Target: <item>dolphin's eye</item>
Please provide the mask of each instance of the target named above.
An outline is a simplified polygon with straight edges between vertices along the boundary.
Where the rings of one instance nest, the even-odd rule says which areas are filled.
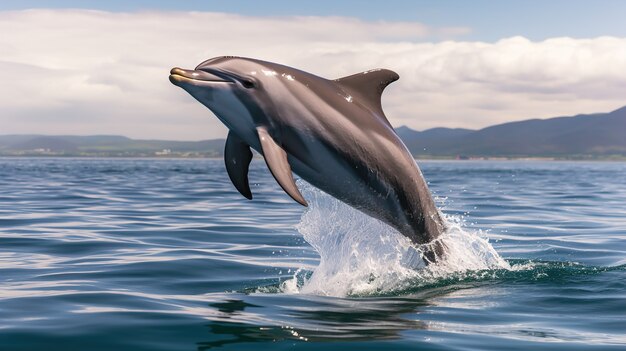
[[[255,88],[254,87],[255,85],[253,81],[252,80],[244,79],[241,82],[242,85],[247,89]]]

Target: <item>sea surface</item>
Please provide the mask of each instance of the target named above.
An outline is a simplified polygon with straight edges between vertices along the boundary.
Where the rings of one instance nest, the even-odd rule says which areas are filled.
[[[443,263],[424,268],[417,249],[387,226],[344,205],[303,182],[298,183],[310,205],[307,209],[293,202],[273,180],[262,160],[254,160],[249,173],[254,200],[245,200],[230,183],[221,160],[0,158],[0,351],[25,350],[405,350],[626,350],[626,162],[418,161],[450,228],[444,239],[451,252]]]

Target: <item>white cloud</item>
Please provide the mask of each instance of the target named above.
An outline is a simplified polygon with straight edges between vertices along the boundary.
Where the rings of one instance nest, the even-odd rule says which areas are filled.
[[[224,136],[225,130],[209,111],[167,80],[172,66],[192,67],[207,58],[224,55],[250,56],[291,65],[331,79],[378,66],[398,71],[402,79],[388,88],[383,100],[388,117],[394,125],[405,124],[417,129],[441,126],[475,128],[517,119],[606,111],[626,105],[626,38],[603,37],[591,39],[556,38],[534,43],[522,37],[506,38],[494,43],[454,41],[450,39],[468,32],[467,28],[432,28],[419,23],[401,22],[367,22],[351,18],[329,17],[251,17],[228,14],[165,12],[117,13],[79,10],[29,10],[0,13],[0,67],[3,82],[0,86],[0,133],[91,134],[121,134],[142,138],[199,139]]]

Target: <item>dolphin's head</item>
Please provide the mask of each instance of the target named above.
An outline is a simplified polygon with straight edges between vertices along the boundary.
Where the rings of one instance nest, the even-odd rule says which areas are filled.
[[[268,67],[268,63],[252,59],[225,56],[206,60],[192,70],[173,68],[170,72],[169,79],[173,84],[182,88],[207,107],[230,129],[236,131],[243,129],[254,129],[255,124],[260,124],[259,119],[265,119],[261,115],[267,112],[267,106],[259,106],[264,105],[263,101],[268,101],[266,89],[268,80],[272,79],[271,74],[276,75],[276,71]]]
[[[178,68],[173,68],[170,72],[170,81],[174,84],[186,90],[195,97],[198,91],[210,91],[225,90],[232,91],[253,89],[256,83],[253,74],[255,66],[260,66],[250,59],[235,57],[224,56],[207,60],[198,65],[195,69],[189,70]]]

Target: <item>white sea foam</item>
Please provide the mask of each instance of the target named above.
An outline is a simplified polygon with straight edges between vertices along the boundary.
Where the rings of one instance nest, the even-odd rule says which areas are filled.
[[[459,220],[447,217],[449,230],[440,238],[448,248],[445,259],[434,265],[425,266],[421,257],[420,249],[413,246],[409,240],[394,229],[384,223],[358,211],[300,180],[298,185],[310,205],[303,214],[297,228],[304,238],[320,254],[320,263],[309,278],[303,280],[298,273],[281,285],[283,291],[289,293],[302,293],[340,296],[384,293],[414,287],[417,281],[426,284],[454,273],[490,269],[510,269],[508,264],[480,234],[463,229]]]

